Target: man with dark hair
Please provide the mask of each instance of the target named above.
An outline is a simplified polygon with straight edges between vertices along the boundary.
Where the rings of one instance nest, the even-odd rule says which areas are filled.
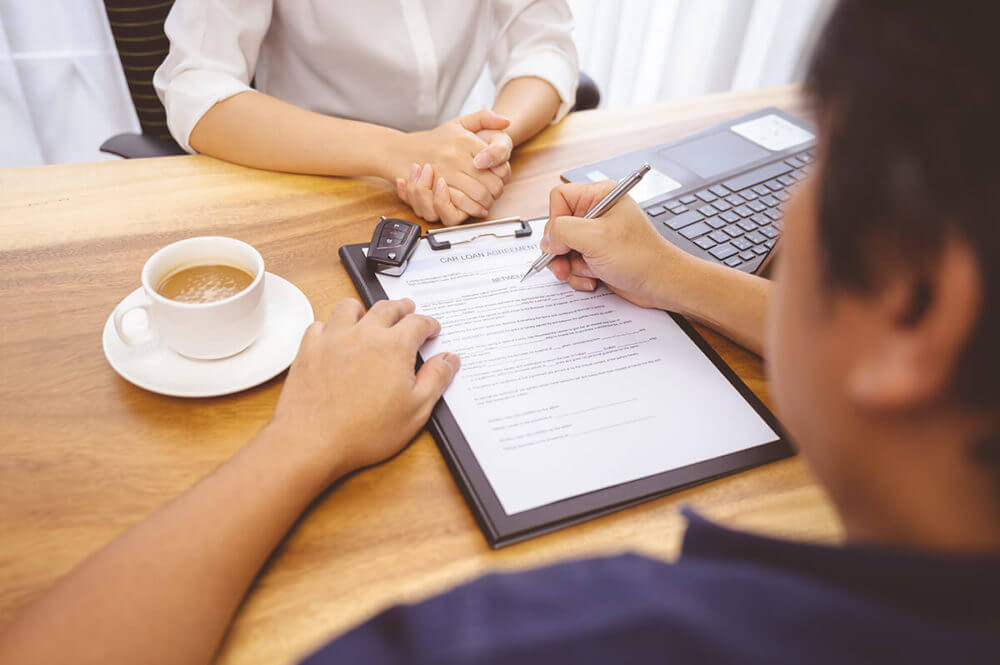
[[[553,191],[543,248],[560,255],[550,268],[577,289],[593,290],[599,281],[639,305],[669,309],[710,323],[754,350],[765,350],[778,413],[842,517],[848,542],[838,547],[797,544],[729,531],[691,515],[682,553],[674,565],[632,556],[568,563],[525,573],[491,576],[415,606],[391,609],[318,651],[307,662],[548,663],[556,662],[857,663],[996,663],[1000,657],[1000,397],[998,336],[1000,226],[995,221],[1000,185],[1000,125],[990,116],[1000,100],[1000,85],[990,52],[994,23],[952,5],[884,0],[845,0],[835,9],[815,55],[806,86],[822,130],[816,168],[789,201],[775,284],[685,255],[658,235],[638,207],[625,201],[598,222],[580,218],[611,184],[564,185]],[[285,385],[273,422],[259,437],[206,480],[89,559],[33,605],[0,636],[0,661],[5,663],[80,662],[198,663],[208,661],[256,571],[301,511],[335,478],[395,453],[419,428],[459,364],[448,353],[431,359],[413,375],[414,353],[439,328],[405,301],[380,303],[365,314],[350,300],[338,306],[329,322],[311,327]]]

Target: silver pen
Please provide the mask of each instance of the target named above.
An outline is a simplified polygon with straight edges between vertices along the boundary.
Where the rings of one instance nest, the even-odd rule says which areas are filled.
[[[602,215],[609,210],[636,185],[651,168],[648,163],[644,163],[641,167],[619,181],[613,189],[584,216],[585,219],[592,219]],[[529,276],[544,269],[556,255],[549,253],[542,253],[532,264],[527,273],[522,277],[521,282],[525,281]]]

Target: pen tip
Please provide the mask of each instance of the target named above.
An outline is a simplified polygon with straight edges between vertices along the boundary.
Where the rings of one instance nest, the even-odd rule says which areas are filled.
[[[531,274],[531,270],[529,270],[521,279],[519,283],[523,283]]]

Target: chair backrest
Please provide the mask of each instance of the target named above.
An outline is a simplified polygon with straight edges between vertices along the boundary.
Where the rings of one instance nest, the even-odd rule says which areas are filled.
[[[105,8],[129,90],[143,134],[172,141],[166,123],[166,113],[153,88],[152,79],[155,71],[165,58],[169,49],[169,43],[164,32],[164,22],[175,0],[104,0]]]

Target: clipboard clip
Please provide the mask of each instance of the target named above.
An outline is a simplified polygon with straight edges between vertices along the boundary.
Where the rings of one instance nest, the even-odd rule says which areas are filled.
[[[457,245],[469,243],[484,237],[505,238],[512,237],[519,238],[531,236],[532,232],[531,226],[521,218],[516,216],[453,227],[430,229],[426,230],[426,238],[432,250],[445,250]],[[500,228],[505,225],[511,228],[505,231]],[[440,239],[447,234],[448,239]]]

